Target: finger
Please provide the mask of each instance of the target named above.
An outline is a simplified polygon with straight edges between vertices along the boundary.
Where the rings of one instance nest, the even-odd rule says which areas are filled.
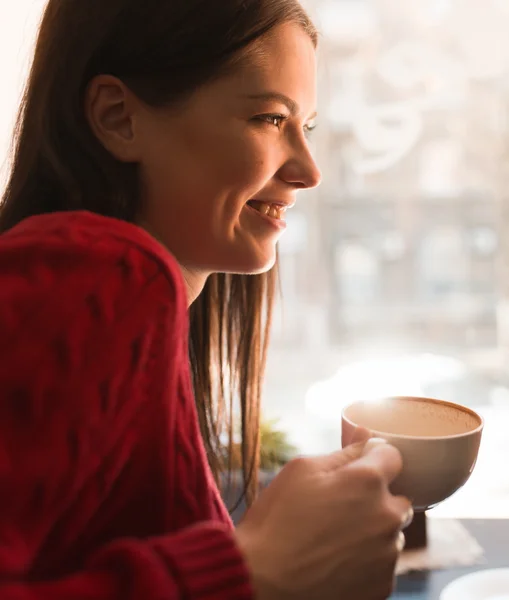
[[[386,444],[385,440],[377,438],[370,438],[365,442],[359,442],[348,445],[341,450],[319,458],[323,469],[326,470],[335,470],[344,467],[350,463],[359,459],[367,452],[377,445]]]
[[[399,525],[398,529],[402,530],[409,526],[413,519],[414,513],[412,505],[410,501],[406,498],[402,496],[390,496],[389,503],[391,510],[394,514],[399,516]]]
[[[396,546],[398,553],[400,553],[404,550],[406,543],[406,539],[404,533],[400,530],[396,539]]]
[[[376,438],[371,438],[365,445],[361,457],[356,460],[349,463],[347,468],[356,468],[361,467],[373,469],[380,473],[387,484],[391,483],[400,473],[403,465],[401,454],[396,448],[385,442]]]
[[[371,452],[374,448],[378,446],[383,444],[387,444],[387,441],[381,438],[371,437],[366,441],[364,443],[362,454],[362,456],[364,456]]]
[[[317,459],[320,463],[322,468],[327,471],[340,469],[352,462],[362,457],[366,444],[362,441],[357,443],[351,444],[345,447],[341,450],[328,455],[322,456]]]
[[[366,428],[358,426],[355,429],[348,443],[349,444],[360,443],[364,443],[368,441],[372,436],[372,434],[370,430]]]
[[[409,501],[407,499],[407,503],[410,505],[407,510],[404,517],[403,522],[402,529],[406,529],[412,522],[414,517],[414,511]]]

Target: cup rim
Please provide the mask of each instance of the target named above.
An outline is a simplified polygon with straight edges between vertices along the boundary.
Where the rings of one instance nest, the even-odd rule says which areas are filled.
[[[432,441],[450,439],[456,439],[470,436],[483,431],[485,421],[481,415],[472,409],[463,405],[449,401],[430,397],[395,395],[393,396],[383,396],[374,401],[395,400],[400,400],[421,401],[430,402],[434,404],[445,405],[450,407],[467,413],[480,421],[476,428],[462,433],[437,436],[420,436],[394,433],[367,428],[373,435],[388,436],[401,439],[424,440]],[[342,419],[354,427],[363,427],[346,416],[346,411],[352,406],[358,404],[370,404],[371,401],[365,400],[356,400],[344,407],[342,411]]]

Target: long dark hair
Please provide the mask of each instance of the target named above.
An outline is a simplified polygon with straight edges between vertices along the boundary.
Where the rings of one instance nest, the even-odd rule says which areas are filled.
[[[237,58],[248,45],[280,24],[294,22],[302,26],[316,45],[318,34],[297,0],[49,0],[41,24],[34,58],[15,129],[11,172],[0,209],[0,232],[11,228],[24,218],[41,213],[83,209],[133,222],[139,210],[138,169],[136,165],[119,162],[107,152],[92,133],[85,116],[84,97],[87,86],[94,76],[105,73],[119,77],[145,102],[154,106],[167,105],[183,101],[201,85],[218,77],[234,66]],[[264,370],[276,275],[274,270],[258,276],[216,274],[208,279],[205,289],[190,309],[190,357],[200,424],[210,463],[216,475],[224,468],[224,433],[232,443],[232,426],[235,402],[239,404],[244,478],[249,502],[254,497],[257,484],[261,382]]]

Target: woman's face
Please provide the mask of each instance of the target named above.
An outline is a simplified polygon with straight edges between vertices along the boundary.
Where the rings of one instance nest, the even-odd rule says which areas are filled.
[[[285,210],[295,203],[297,190],[318,186],[320,173],[311,155],[307,138],[314,124],[316,105],[316,57],[312,41],[298,25],[286,24],[259,41],[250,58],[234,73],[201,88],[179,109],[155,109],[146,107],[136,116],[135,130],[141,148],[142,210],[139,222],[166,245],[185,269],[194,273],[230,272],[251,274],[268,270],[275,262],[277,241],[285,228]]]

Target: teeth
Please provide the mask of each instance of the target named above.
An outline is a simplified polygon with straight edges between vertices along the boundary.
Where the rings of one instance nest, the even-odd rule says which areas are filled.
[[[271,206],[269,211],[267,214],[271,217],[276,219],[280,219],[281,218],[281,214],[280,207],[272,206]]]
[[[249,203],[251,207],[256,209],[259,212],[270,217],[278,220],[282,219],[286,210],[286,207],[274,204],[259,202]]]

